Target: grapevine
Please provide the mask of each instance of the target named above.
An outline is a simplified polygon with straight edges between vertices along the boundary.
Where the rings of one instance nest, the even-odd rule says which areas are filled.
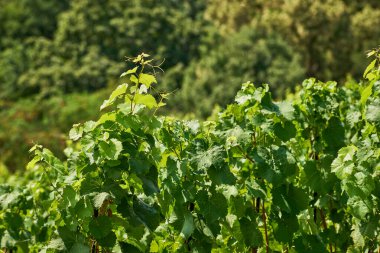
[[[142,54],[132,60],[136,66],[121,75],[122,82],[101,106],[102,114],[98,120],[74,125],[69,134],[70,142],[65,151],[67,159],[61,161],[51,152],[38,144],[30,150],[33,156],[24,175],[9,180],[9,184],[0,186],[0,246],[4,252],[328,252],[380,252],[380,83],[379,52],[375,50],[368,54],[375,58],[367,68],[362,81],[339,86],[334,82],[322,82],[312,79],[305,80],[300,91],[287,100],[277,102],[273,100],[268,86],[258,87],[251,83],[243,84],[235,99],[214,121],[181,120],[157,115],[158,109],[163,106],[166,95],[152,95],[151,89],[158,83],[154,74],[148,72],[153,67],[149,55]]]

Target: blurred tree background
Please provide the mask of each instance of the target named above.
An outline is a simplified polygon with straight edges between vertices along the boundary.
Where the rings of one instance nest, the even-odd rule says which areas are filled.
[[[291,90],[306,77],[314,76],[323,81],[330,80],[343,81],[348,78],[359,78],[366,64],[365,51],[375,47],[380,43],[380,1],[376,0],[207,0],[49,0],[0,0],[0,177],[6,167],[11,171],[23,169],[28,159],[27,150],[36,141],[57,152],[65,145],[66,134],[74,122],[82,122],[95,117],[102,101],[117,84],[119,75],[126,67],[124,61],[126,56],[134,56],[142,52],[149,53],[159,60],[166,59],[161,67],[165,70],[165,74],[159,73],[160,90],[173,93],[165,112],[184,116],[190,113],[195,117],[206,118],[215,107],[230,103],[243,82],[250,80],[256,84],[269,83],[275,98],[281,98],[287,90]]]

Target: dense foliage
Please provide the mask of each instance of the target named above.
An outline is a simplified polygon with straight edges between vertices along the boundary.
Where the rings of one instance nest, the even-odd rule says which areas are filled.
[[[56,137],[69,130],[69,126],[78,121],[77,117],[66,117],[67,124],[60,125],[52,119],[41,127],[39,114],[25,114],[29,109],[54,101],[70,101],[70,110],[79,111],[82,106],[70,98],[77,96],[86,104],[93,104],[93,97],[99,97],[107,92],[107,88],[115,83],[118,75],[124,67],[121,60],[126,56],[133,56],[142,51],[154,54],[159,59],[165,59],[162,67],[166,73],[157,77],[161,83],[160,90],[175,93],[163,112],[168,114],[185,115],[190,113],[197,117],[206,118],[213,110],[216,104],[223,107],[231,103],[242,82],[249,80],[258,84],[268,82],[274,99],[283,98],[286,90],[293,88],[307,77],[315,77],[321,80],[343,80],[347,75],[359,79],[365,64],[364,50],[378,46],[380,36],[380,6],[378,1],[312,0],[267,1],[259,0],[185,0],[181,1],[167,0],[158,1],[150,0],[75,0],[20,0],[16,1],[0,0],[0,167],[7,167],[10,171],[21,170],[27,162],[26,152],[37,140],[58,151],[63,148],[62,141]],[[45,114],[52,115],[60,103],[43,108]],[[88,109],[83,120],[96,117],[96,110]],[[17,114],[16,121],[25,123],[8,126]],[[58,133],[53,136],[49,133],[50,128]]]
[[[122,82],[101,106],[102,114],[98,120],[74,125],[69,134],[71,141],[65,150],[66,160],[59,160],[53,153],[38,144],[30,150],[34,156],[24,176],[11,178],[7,185],[0,185],[0,246],[6,253],[17,248],[17,252],[261,252],[372,252],[380,250],[380,139],[380,52],[375,50],[369,54],[375,57],[364,73],[365,80],[360,83],[351,82],[339,88],[335,82],[321,82],[314,79],[305,80],[300,91],[285,101],[273,102],[268,86],[258,88],[249,82],[244,84],[232,103],[212,121],[203,122],[180,120],[156,115],[157,110],[164,105],[167,94],[163,93],[154,97],[149,92],[157,82],[156,77],[148,72],[156,68],[145,53],[132,60],[137,66],[121,74]]]

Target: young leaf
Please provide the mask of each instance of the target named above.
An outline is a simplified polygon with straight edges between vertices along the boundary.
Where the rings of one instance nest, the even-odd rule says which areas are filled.
[[[80,124],[75,124],[71,130],[70,129],[69,135],[70,139],[74,141],[76,141],[82,137],[83,131],[83,126]]]
[[[338,157],[332,162],[331,167],[333,173],[336,173],[336,175],[339,179],[343,179],[352,174],[352,172],[355,166],[354,161],[354,155],[358,148],[352,145],[351,146],[345,147],[339,150],[338,155]]]
[[[374,59],[367,67],[364,72],[363,77],[366,78],[368,73],[375,67],[377,60],[378,59]]]
[[[119,155],[122,150],[123,149],[122,144],[119,140],[113,138],[108,141],[100,141],[99,144],[99,148],[101,155],[105,158],[109,160],[114,160],[118,159]]]
[[[361,101],[362,106],[366,106],[365,105],[369,97],[371,96],[372,92],[372,88],[374,84],[374,82],[372,82],[362,91],[361,96],[360,103]]]
[[[136,73],[137,69],[138,71],[138,66],[134,67],[134,68],[122,73],[120,77],[122,78],[123,77],[127,75],[128,75]]]
[[[157,103],[155,99],[152,95],[148,94],[136,94],[135,99],[135,103],[138,104],[144,105],[150,109],[156,107],[157,107]]]
[[[139,76],[140,83],[145,85],[148,89],[150,87],[152,83],[157,83],[156,78],[152,75],[143,73],[142,72]]]
[[[101,104],[100,110],[102,110],[107,107],[113,104],[118,96],[125,94],[126,91],[128,87],[128,84],[126,83],[122,83],[124,84],[119,85],[111,94],[108,100],[105,100],[102,105]]]
[[[184,238],[188,239],[193,232],[195,227],[194,224],[193,217],[190,212],[185,212],[184,217],[184,222],[181,231],[181,235],[185,237]]]

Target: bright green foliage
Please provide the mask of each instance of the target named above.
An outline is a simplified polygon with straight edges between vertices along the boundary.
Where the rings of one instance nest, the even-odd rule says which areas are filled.
[[[156,111],[162,106],[165,94],[155,98],[149,92],[157,82],[155,76],[146,71],[154,67],[146,54],[142,54],[133,60],[136,67],[122,74],[123,82],[102,105],[104,112],[98,120],[74,125],[69,134],[72,142],[65,150],[66,158],[63,162],[41,146],[35,146],[31,151],[34,156],[23,179],[0,187],[0,247],[7,250],[16,249],[25,252],[250,252],[374,252],[380,249],[379,185],[380,131],[379,111],[380,81],[378,58],[366,74],[369,80],[359,84],[350,83],[340,88],[334,82],[323,83],[312,79],[305,80],[300,90],[291,101],[273,102],[268,86],[257,88],[251,82],[244,83],[234,102],[218,115],[215,121],[197,122],[156,116]]]

